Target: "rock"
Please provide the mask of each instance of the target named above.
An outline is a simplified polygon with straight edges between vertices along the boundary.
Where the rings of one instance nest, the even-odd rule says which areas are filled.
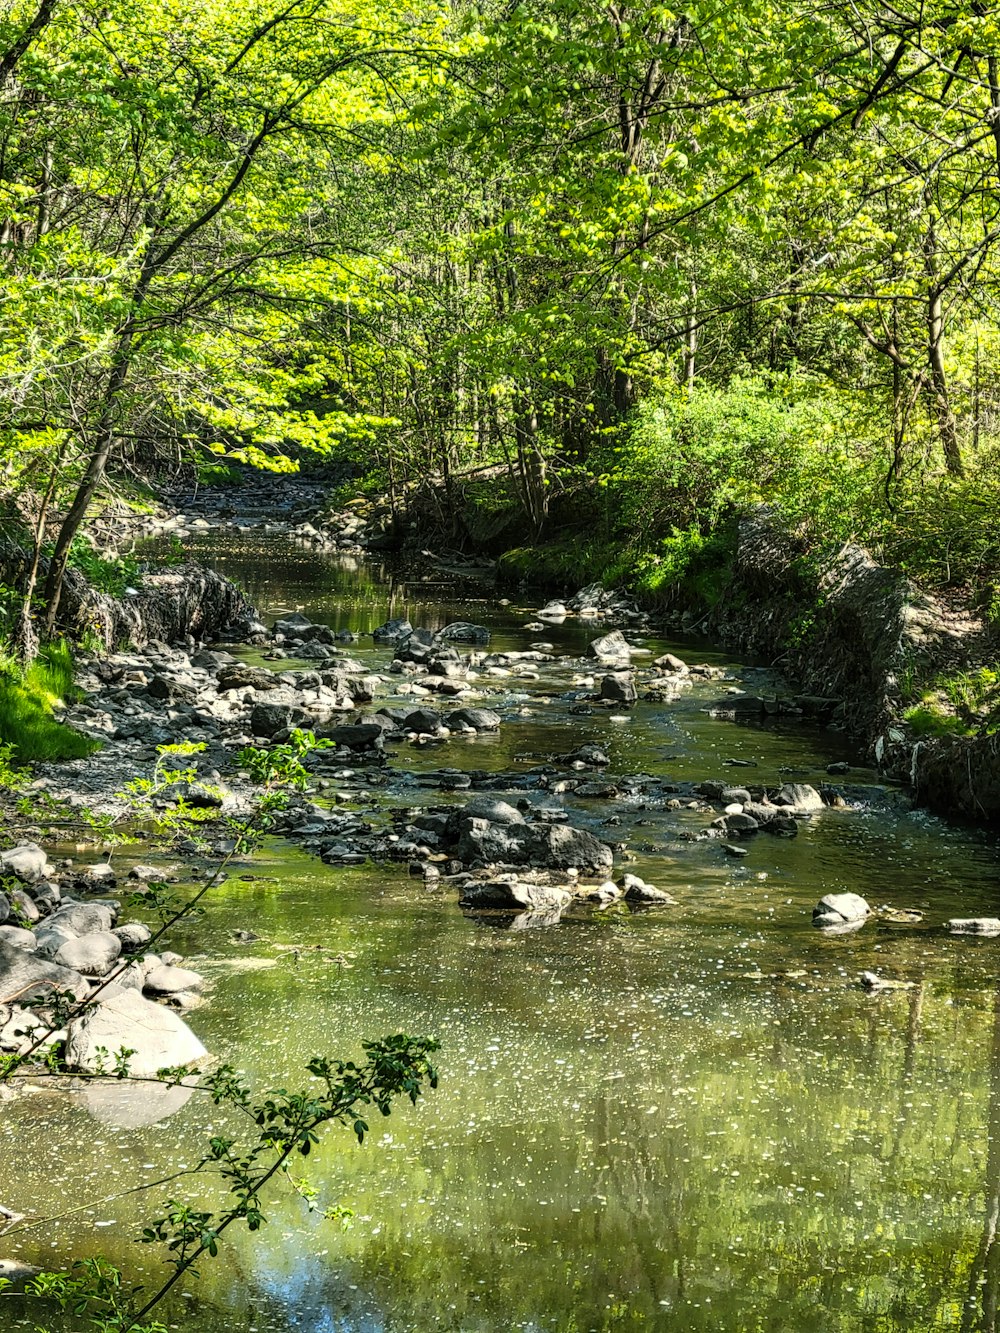
[[[630,647],[621,631],[616,630],[591,642],[587,650],[589,655],[601,659],[629,660],[631,653]]]
[[[913,989],[917,983],[910,981],[902,981],[885,979],[870,971],[862,971],[859,975],[858,981],[864,989],[872,993],[890,990],[904,990]]]
[[[619,882],[621,888],[624,894],[626,901],[650,905],[654,904],[675,905],[677,900],[667,892],[647,883],[637,876],[630,874],[624,874]]]
[[[540,828],[532,828],[535,838],[531,853],[531,861],[552,868],[599,872],[609,870],[614,862],[611,848],[589,832],[566,825],[547,825]]]
[[[322,736],[331,740],[337,745],[359,750],[381,747],[385,731],[395,729],[392,725],[388,727],[377,721],[367,721],[359,723],[342,725],[322,730]],[[390,718],[384,720],[390,723]]]
[[[310,631],[321,629],[301,613],[295,612],[276,620],[272,628],[273,636],[281,635],[286,638],[293,639],[305,638]]]
[[[505,801],[484,794],[473,798],[462,808],[461,817],[482,819],[500,825],[522,824],[526,822],[520,811]]]
[[[64,930],[75,936],[81,936],[93,932],[110,932],[114,919],[114,915],[110,907],[103,903],[66,902],[48,917],[44,923],[44,929]]]
[[[561,887],[528,883],[513,879],[498,879],[490,882],[469,885],[465,888],[460,902],[463,907],[474,909],[488,909],[539,912],[565,908],[572,900],[572,894]]]
[[[564,757],[567,761],[580,763],[594,767],[605,767],[610,765],[611,761],[609,756],[599,746],[592,744],[584,744]]]
[[[279,684],[276,674],[266,668],[252,666],[238,662],[222,668],[217,679],[217,687],[219,691],[252,689],[264,692],[278,688]]]
[[[143,923],[131,922],[114,928],[112,933],[117,936],[121,943],[122,951],[126,953],[133,953],[144,947],[152,939],[152,933],[149,927]]]
[[[722,850],[729,856],[735,858],[743,858],[749,855],[748,849],[731,843],[722,843]]]
[[[404,725],[409,730],[433,734],[437,732],[441,725],[442,721],[441,715],[431,709],[417,709],[408,713]]]
[[[0,853],[0,874],[13,875],[24,882],[33,883],[46,878],[55,872],[49,864],[45,853],[36,843],[23,843]]]
[[[751,793],[745,788],[732,787],[728,786],[723,788],[718,798],[723,804],[728,805],[734,803],[740,804],[741,806],[750,804],[752,800]],[[747,813],[753,814],[753,811],[747,811]]]
[[[459,729],[464,726],[472,727],[477,731],[495,731],[499,729],[502,721],[500,715],[491,710],[481,708],[463,707],[448,714],[444,719],[445,725],[452,729]]]
[[[632,706],[638,699],[638,692],[632,672],[616,672],[603,677],[600,686],[600,698],[618,704],[628,707]]]
[[[86,881],[91,885],[98,886],[113,886],[116,881],[116,872],[110,864],[105,862],[91,865],[83,868],[79,873],[79,878]]]
[[[1000,918],[956,918],[946,921],[946,927],[951,934],[970,934],[986,936],[994,936],[1000,934]]]
[[[78,999],[84,999],[90,992],[89,983],[76,972],[43,959],[0,939],[0,1003],[8,1003],[13,1000],[45,998],[58,991],[69,991]]]
[[[10,925],[1,925],[0,930],[0,942],[4,942],[14,947],[32,952],[37,949],[37,939],[33,931]]]
[[[253,708],[250,718],[250,730],[255,737],[270,738],[280,731],[296,727],[306,721],[308,716],[302,708],[288,704],[258,703]]]
[[[765,700],[761,697],[743,694],[733,696],[717,701],[711,705],[709,711],[712,716],[758,716],[764,713],[766,709]]]
[[[601,906],[606,906],[621,899],[623,895],[622,889],[612,881],[607,881],[598,886],[581,890],[581,896],[587,901],[595,903]]]
[[[784,784],[773,799],[775,805],[785,807],[785,813],[792,809],[796,813],[813,813],[824,809],[824,805],[821,795],[814,787],[804,784]]]
[[[690,672],[687,665],[682,659],[669,652],[654,660],[653,665],[660,670],[673,674],[686,675]]]
[[[551,601],[537,613],[540,619],[552,621],[559,621],[563,620],[567,617],[568,613],[567,607],[560,601]]]
[[[187,781],[173,782],[162,791],[166,801],[185,801],[194,810],[220,810],[225,801],[225,792],[209,782],[191,782]]]
[[[839,761],[828,764],[826,768],[826,773],[830,775],[847,775],[850,771],[850,764],[845,761]]]
[[[468,622],[459,621],[450,623],[437,633],[436,639],[445,643],[454,642],[488,646],[491,636],[490,632],[486,627]]]
[[[530,863],[528,827],[521,820],[521,830],[517,825],[493,823],[487,819],[475,817],[463,817],[461,834],[457,847],[457,856],[464,862],[483,865],[508,864],[525,865]]]
[[[755,833],[759,830],[760,826],[756,819],[746,813],[735,813],[725,815],[713,821],[712,827],[722,829],[725,834],[734,834],[742,837]]]
[[[611,848],[589,833],[566,825],[497,824],[485,819],[464,817],[456,854],[463,862],[482,865],[526,865],[555,869],[575,869],[598,872],[609,870],[614,859]]]
[[[16,1052],[23,1055],[27,1054],[41,1037],[37,1050],[40,1056],[56,1042],[65,1040],[65,1031],[53,1030],[48,1022],[31,1010],[15,1006],[11,1009],[11,1015],[0,1031],[0,1049]]]
[[[144,989],[157,994],[169,995],[180,992],[199,989],[205,980],[198,974],[190,970],[174,965],[161,964],[153,969],[146,975]]]
[[[96,977],[106,976],[122,952],[122,943],[118,936],[110,932],[94,932],[66,941],[56,952],[53,961],[59,965],[78,972],[83,976]]]
[[[11,904],[10,900],[6,894],[0,892],[0,923],[6,922],[10,916],[11,912]]]
[[[40,920],[41,913],[37,903],[24,889],[13,889],[8,891],[7,896],[13,913],[17,914],[23,922],[34,923]]]
[[[813,909],[812,919],[815,926],[826,929],[849,926],[860,927],[872,912],[868,904],[860,895],[850,892],[825,895]]]
[[[142,881],[147,884],[160,883],[166,883],[169,874],[163,869],[147,865],[137,864],[128,871],[128,878]]]
[[[376,643],[396,643],[408,637],[413,632],[413,626],[407,618],[398,618],[389,620],[372,631],[372,636]]]
[[[204,1046],[177,1015],[164,1007],[146,999],[135,990],[121,990],[96,1004],[69,1024],[65,1055],[67,1067],[82,1072],[93,1073],[103,1069],[113,1069],[117,1052],[124,1048],[133,1052],[128,1058],[128,1072],[136,1078],[153,1077],[164,1067],[189,1067],[203,1060],[207,1054]]]

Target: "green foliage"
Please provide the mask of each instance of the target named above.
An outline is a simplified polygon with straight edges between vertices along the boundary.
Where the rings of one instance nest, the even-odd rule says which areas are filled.
[[[93,588],[117,598],[124,596],[128,587],[139,589],[142,581],[142,570],[140,562],[132,555],[100,554],[89,537],[79,534],[71,545],[68,564],[82,573]]]
[[[243,486],[245,479],[244,472],[240,469],[228,464],[205,460],[197,460],[195,467],[196,476],[201,485],[210,486],[227,486],[237,488]]]
[[[44,648],[34,663],[25,672],[9,661],[0,671],[0,741],[6,748],[6,761],[22,764],[38,761],[55,761],[84,757],[98,748],[98,744],[57,720],[53,712],[72,697],[72,658],[68,646],[61,641]]]

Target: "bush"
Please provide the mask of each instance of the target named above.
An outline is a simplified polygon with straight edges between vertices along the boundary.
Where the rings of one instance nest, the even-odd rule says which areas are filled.
[[[133,555],[100,555],[89,539],[81,535],[75,538],[70,549],[68,565],[80,571],[95,590],[120,598],[124,596],[127,587],[138,587],[141,583],[141,565]]]

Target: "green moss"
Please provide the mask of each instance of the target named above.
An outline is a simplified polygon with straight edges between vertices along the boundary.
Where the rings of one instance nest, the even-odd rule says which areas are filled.
[[[952,735],[970,735],[973,729],[955,715],[946,712],[932,703],[925,702],[908,709],[903,716],[915,735],[925,737],[936,737]]]

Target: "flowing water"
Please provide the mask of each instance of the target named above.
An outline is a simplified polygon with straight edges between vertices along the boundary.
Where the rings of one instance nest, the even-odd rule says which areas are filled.
[[[377,1124],[363,1149],[339,1130],[297,1168],[317,1192],[314,1210],[285,1183],[266,1199],[268,1225],[254,1237],[234,1230],[167,1309],[168,1325],[188,1333],[236,1328],[269,1333],[401,1333],[420,1330],[732,1330],[739,1333],[892,1333],[918,1329],[995,1330],[1000,1251],[994,1235],[1000,1191],[1000,941],[947,936],[946,918],[998,913],[996,838],[914,812],[857,766],[845,780],[850,808],[824,810],[791,842],[759,835],[742,861],[728,859],[717,842],[679,842],[677,834],[705,826],[704,814],[564,798],[575,821],[630,845],[638,874],[675,894],[679,906],[648,912],[573,910],[555,927],[506,931],[463,916],[454,891],[428,888],[401,866],[332,868],[276,842],[234,873],[176,945],[214,982],[209,1002],[189,1020],[213,1053],[239,1067],[257,1089],[307,1083],[302,1066],[316,1052],[357,1055],[365,1038],[401,1030],[439,1038],[440,1089]],[[159,1123],[121,1128],[129,1107],[40,1090],[3,1108],[0,1202],[47,1220],[7,1238],[4,1254],[55,1266],[67,1255],[105,1254],[149,1286],[165,1271],[134,1238],[167,1197],[213,1198],[196,1178],[129,1195],[122,1192],[190,1165],[228,1118],[195,1096]],[[507,720],[500,733],[421,752],[393,750],[392,767],[420,774],[439,766],[520,774],[591,739],[609,747],[613,772],[672,779],[823,780],[830,760],[856,758],[838,734],[791,724],[763,729],[710,719],[705,709],[724,686],[701,686],[673,704],[640,704],[625,720],[570,714],[570,679],[585,665],[561,663],[494,685]],[[572,620],[539,634],[522,628],[534,610],[457,596],[447,583],[397,582],[379,565],[254,546],[213,543],[210,558],[241,581],[266,614],[300,607],[318,621],[364,633],[393,613],[436,628],[455,617],[488,623],[500,650],[549,640],[560,654],[581,654],[595,630]],[[876,904],[923,911],[920,924],[870,923],[854,935],[826,937],[810,926],[811,907],[823,893],[847,888]],[[649,640],[650,649],[744,670],[707,645]],[[391,800],[413,806],[462,798],[390,783]],[[862,968],[915,985],[869,996],[855,982]],[[356,781],[348,793],[357,809],[384,807],[386,794]],[[350,650],[379,667],[388,657],[363,639]],[[12,1327],[33,1327],[31,1312],[8,1299]],[[337,1203],[354,1210],[348,1229],[322,1215]],[[749,688],[773,685],[769,674],[749,672]],[[241,945],[232,932],[249,928],[262,938]]]

